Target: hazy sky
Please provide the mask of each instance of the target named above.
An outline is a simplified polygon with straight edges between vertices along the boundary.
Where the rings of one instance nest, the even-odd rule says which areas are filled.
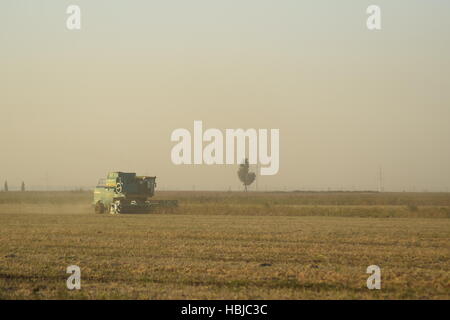
[[[343,1],[251,0],[94,1],[2,0],[0,4],[0,181],[7,179],[10,185],[17,188],[22,180],[35,186],[73,186],[92,186],[109,171],[129,171],[158,176],[159,186],[166,189],[238,189],[237,166],[176,166],[171,163],[170,152],[175,143],[170,141],[171,132],[178,127],[192,130],[194,120],[202,120],[205,128],[280,128],[280,169],[278,175],[260,177],[259,189],[378,189],[378,168],[382,166],[385,190],[449,191],[450,185],[450,0]],[[366,7],[375,3],[382,8],[382,30],[374,32],[366,29]],[[81,6],[82,27],[80,31],[67,31],[66,26],[66,8],[70,3]]]

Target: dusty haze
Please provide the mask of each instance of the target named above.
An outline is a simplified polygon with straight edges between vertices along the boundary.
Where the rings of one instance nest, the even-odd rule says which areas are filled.
[[[385,190],[448,191],[450,184],[450,1],[308,1],[207,1],[40,1],[2,0],[0,4],[0,105],[1,115],[0,138],[0,183],[7,179],[11,188],[18,188],[22,179],[32,188],[92,186],[109,171],[129,171],[157,175],[162,189],[238,189],[237,166],[174,166],[170,160],[170,133],[177,128],[192,129],[194,120],[202,120],[205,128],[280,128],[280,170],[276,176],[264,176],[259,179],[259,189],[346,189],[378,189],[378,170],[382,167]],[[382,9],[382,31],[368,32],[365,23],[367,6],[376,2]],[[78,4],[82,11],[82,30],[67,31],[65,9],[70,4]]]

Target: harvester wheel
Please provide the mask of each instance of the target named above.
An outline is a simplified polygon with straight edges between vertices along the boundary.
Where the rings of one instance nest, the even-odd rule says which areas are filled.
[[[120,214],[121,212],[121,205],[119,200],[115,201],[115,202],[111,204],[110,213],[113,214]]]
[[[119,184],[118,182],[115,189],[116,193],[121,193],[123,189],[123,185],[120,181]]]
[[[105,212],[106,208],[102,202],[100,201],[98,201],[95,206],[95,213],[99,214],[103,214]]]
[[[121,205],[120,201],[116,201],[115,206],[116,204],[115,212],[116,210],[116,214],[120,214],[121,212]]]

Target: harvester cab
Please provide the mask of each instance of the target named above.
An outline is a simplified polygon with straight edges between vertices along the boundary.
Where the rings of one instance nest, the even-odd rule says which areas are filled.
[[[94,203],[96,213],[102,213],[109,212],[113,214],[126,213],[146,213],[151,211],[157,207],[177,207],[177,200],[149,200],[154,196],[156,187],[156,177],[152,176],[138,176],[134,173],[112,172],[108,174],[106,179],[100,179],[94,190]]]

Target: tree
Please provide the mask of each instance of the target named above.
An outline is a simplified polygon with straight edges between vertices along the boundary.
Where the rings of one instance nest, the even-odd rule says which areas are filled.
[[[4,187],[4,191],[7,192],[8,190],[8,184],[6,180],[5,179]]]
[[[26,183],[22,182],[21,187],[21,191],[24,192],[25,192],[25,184]]]
[[[243,184],[246,192],[247,192],[247,187],[255,181],[256,175],[254,172],[250,172],[249,170],[250,168],[248,158],[244,159],[244,163],[240,164],[240,166],[238,172],[238,176],[240,180]]]

